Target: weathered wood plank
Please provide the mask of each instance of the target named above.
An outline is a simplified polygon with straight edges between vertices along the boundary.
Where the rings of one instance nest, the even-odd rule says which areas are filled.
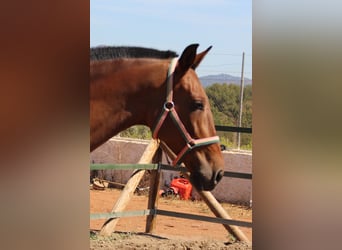
[[[153,210],[157,209],[158,204],[159,192],[160,186],[161,172],[160,170],[153,170],[155,171],[151,171],[150,180],[150,186],[148,204],[148,209]],[[146,225],[145,232],[148,233],[152,233],[155,227],[157,216],[156,214],[151,214],[147,216],[146,221]],[[162,151],[160,147],[157,151],[153,160],[154,163],[161,162],[162,158]]]

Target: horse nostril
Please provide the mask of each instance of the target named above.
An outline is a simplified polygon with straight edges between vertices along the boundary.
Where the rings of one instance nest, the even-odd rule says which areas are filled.
[[[220,170],[216,172],[215,180],[214,183],[215,181],[215,185],[222,179],[224,175],[224,171],[222,170]]]

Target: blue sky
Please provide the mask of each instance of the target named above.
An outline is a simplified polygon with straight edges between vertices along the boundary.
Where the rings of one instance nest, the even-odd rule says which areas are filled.
[[[245,51],[245,77],[252,78],[252,0],[246,0],[171,0],[127,0],[123,1],[103,0],[90,0],[90,46],[105,45],[112,45],[116,46],[125,45],[149,47],[164,50],[173,50],[181,54],[184,48],[191,43],[200,43],[199,52],[212,45],[214,46],[197,70],[199,76],[224,73],[237,76],[241,75],[242,52]]]

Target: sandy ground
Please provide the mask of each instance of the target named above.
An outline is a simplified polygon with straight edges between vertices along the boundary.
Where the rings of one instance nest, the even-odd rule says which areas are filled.
[[[145,231],[146,217],[137,217],[121,218],[118,223],[116,228],[116,232],[109,237],[102,237],[97,234],[105,220],[90,220],[90,249],[253,249],[241,243],[234,243],[234,239],[221,224],[211,223],[199,221],[177,218],[158,215],[155,229],[152,235],[142,233]],[[186,201],[175,198],[169,197],[167,198],[160,198],[158,202],[158,208],[165,210],[209,216],[214,216],[205,203],[200,201]],[[120,194],[120,190],[112,189],[107,189],[102,191],[94,190],[90,190],[90,213],[110,212]],[[239,205],[224,203],[222,205],[233,219],[248,221],[252,221],[252,209]],[[134,195],[126,210],[141,210],[147,208],[148,195]],[[241,227],[241,229],[251,241],[252,239],[252,229]]]

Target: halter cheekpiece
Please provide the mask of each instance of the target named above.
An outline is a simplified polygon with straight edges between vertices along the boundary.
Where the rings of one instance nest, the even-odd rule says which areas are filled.
[[[174,76],[173,74],[177,64],[178,60],[177,58],[172,58],[168,71],[167,77],[166,96],[166,100],[163,106],[163,109],[152,131],[152,138],[157,139],[159,131],[163,124],[166,118],[169,114],[173,122],[181,134],[186,143],[182,150],[178,153],[177,157],[173,160],[172,165],[180,164],[183,157],[192,150],[199,147],[208,145],[216,143],[219,143],[219,137],[217,136],[210,137],[199,139],[193,139],[188,132],[179,117],[175,108],[175,105],[173,101],[173,82]]]

